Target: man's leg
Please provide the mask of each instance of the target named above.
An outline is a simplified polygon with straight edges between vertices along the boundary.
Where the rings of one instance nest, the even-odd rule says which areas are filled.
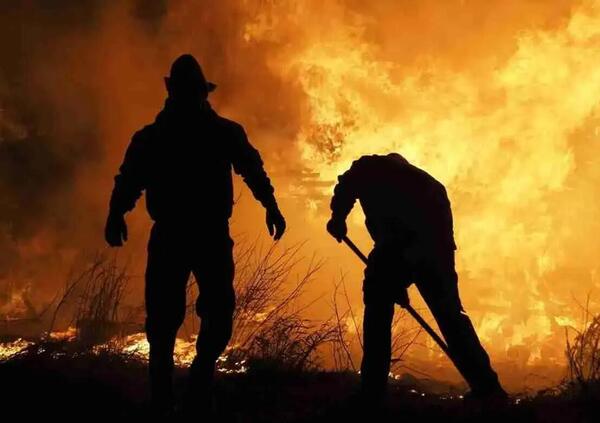
[[[437,257],[430,262],[424,265],[418,276],[417,286],[421,294],[431,311],[446,341],[457,366],[469,384],[474,395],[483,396],[504,392],[499,383],[497,375],[492,368],[489,357],[481,344],[473,326],[469,318],[462,307],[458,292],[457,277],[454,267],[454,253]]]
[[[394,304],[387,302],[365,302],[365,308],[363,326],[363,357],[361,365],[361,372],[362,390],[363,394],[369,398],[377,399],[382,398],[386,391],[390,368],[391,352],[391,328],[394,311]]]
[[[211,247],[203,251],[204,256],[196,260],[193,271],[199,285],[200,292],[196,306],[197,312],[201,320],[200,330],[197,342],[197,354],[190,368],[191,384],[189,394],[209,397],[214,376],[216,361],[220,355],[224,352],[231,337],[235,304],[235,295],[233,286],[234,272],[234,266],[232,250],[233,243],[226,228],[220,233],[208,236],[206,240]]]
[[[184,249],[176,239],[174,234],[155,225],[152,230],[148,248],[148,260],[146,272],[146,287],[145,291],[146,309],[146,333],[150,345],[149,368],[152,402],[154,407],[167,411],[173,408],[172,375],[174,366],[173,357],[174,348],[177,332],[185,317],[186,299],[186,287],[190,270],[184,258]]]
[[[365,273],[365,279],[363,285],[363,296],[365,307],[363,325],[363,357],[361,365],[362,394],[368,399],[376,401],[382,399],[386,391],[390,368],[391,352],[391,329],[394,312],[394,300],[389,287],[393,276],[386,271],[388,267],[385,262],[387,257],[376,246],[369,256],[369,261]]]

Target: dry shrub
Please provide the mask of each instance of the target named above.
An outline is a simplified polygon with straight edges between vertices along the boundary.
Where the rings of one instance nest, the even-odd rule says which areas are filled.
[[[316,322],[303,317],[304,311],[315,302],[302,298],[308,284],[313,281],[323,263],[312,257],[303,270],[298,270],[306,259],[301,253],[303,244],[297,244],[287,247],[275,242],[264,250],[259,241],[237,244],[234,253],[236,269],[234,284],[236,292],[236,307],[234,313],[233,333],[227,359],[233,363],[245,362],[252,363],[251,368],[267,368],[291,371],[304,371],[316,369],[319,365],[319,352],[322,346],[335,340],[335,325],[329,320]],[[192,279],[188,286],[188,315],[195,314],[194,300],[197,292],[197,285]],[[228,363],[221,363],[226,367]]]
[[[315,278],[323,263],[314,258],[307,260],[301,255],[302,243],[287,247],[275,242],[264,250],[257,241],[237,246],[234,252],[236,267],[235,289],[237,297],[232,338],[226,359],[235,367],[241,362],[253,363],[254,368],[259,367],[299,372],[318,369],[320,362],[320,352],[324,346],[331,345],[334,350],[342,350],[347,339],[346,328],[342,328],[339,317],[316,321],[305,318],[306,311],[314,302],[304,296],[306,287]],[[128,280],[127,269],[118,264],[115,255],[97,254],[82,271],[72,273],[56,303],[50,326],[50,332],[60,313],[72,316],[70,324],[77,326],[77,341],[80,346],[87,348],[132,332],[123,313],[123,299]],[[194,316],[197,285],[192,279],[188,286],[188,313]],[[353,367],[349,362],[338,367],[345,370]],[[220,363],[226,368],[228,363]]]
[[[584,311],[584,321],[581,329],[570,328],[576,333],[572,343],[569,339],[568,328],[565,328],[567,340],[566,351],[566,355],[568,363],[569,376],[569,382],[577,384],[583,388],[587,388],[590,384],[600,382],[600,314],[592,317],[589,311],[589,295]]]
[[[345,278],[343,274],[334,285],[332,299],[333,317],[335,329],[333,333],[334,339],[331,343],[334,368],[338,371],[359,371],[358,363],[363,350],[362,317],[357,315],[353,308],[347,291]],[[420,325],[410,329],[407,324],[409,318],[406,311],[396,309],[392,325],[392,358],[390,371],[394,373],[401,369],[405,369],[426,376],[430,376],[423,371],[408,366],[403,359],[410,346],[414,345],[422,332]]]
[[[127,272],[127,267],[119,264],[115,254],[100,253],[94,256],[82,271],[78,272],[72,271],[66,283],[60,299],[57,303],[50,325],[49,333],[51,333],[58,316],[63,309],[69,309],[71,317],[68,325],[77,328],[77,342],[84,346],[90,346],[100,344],[116,336],[123,335],[141,329],[139,324],[133,323],[126,319],[122,315],[124,295],[130,278]]]
[[[110,258],[101,255],[97,257],[88,271],[82,292],[79,296],[76,314],[76,326],[78,330],[78,340],[86,345],[94,345],[106,341],[119,332],[120,323],[119,314],[123,297],[129,278],[126,267],[117,266],[115,255]]]
[[[266,328],[254,337],[247,352],[249,358],[250,368],[262,365],[278,370],[284,370],[296,372],[317,370],[320,365],[318,358],[318,350],[323,344],[335,341],[335,327],[328,322],[324,322],[320,325],[315,325],[311,321],[294,316],[281,316],[276,319]]]

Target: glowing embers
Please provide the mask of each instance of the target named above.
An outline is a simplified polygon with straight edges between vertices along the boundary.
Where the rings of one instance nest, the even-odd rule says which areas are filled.
[[[104,344],[93,347],[94,352],[98,353],[105,352],[113,352],[144,361],[148,361],[150,347],[146,337],[145,333],[137,333],[121,338],[116,338]],[[186,367],[191,364],[196,354],[196,342],[197,336],[192,336],[189,342],[177,337],[174,352],[174,357],[175,365],[179,367]],[[246,360],[242,359],[237,360],[233,358],[235,355],[235,346],[229,346],[224,353],[217,361],[217,371],[222,373],[231,374],[247,373]]]
[[[4,361],[10,359],[19,354],[23,352],[34,343],[20,338],[13,341],[4,343],[0,343],[0,361]]]
[[[20,338],[10,342],[0,343],[0,361],[10,360],[23,353],[40,354],[51,351],[51,357],[56,359],[68,356],[76,357],[83,354],[90,353],[97,355],[104,354],[114,354],[145,362],[149,360],[149,345],[145,333],[137,333],[121,337],[116,337],[103,344],[96,345],[87,349],[79,349],[77,343],[77,330],[70,326],[67,330],[52,332],[43,340],[38,343],[25,340]],[[239,358],[235,346],[231,346],[217,359],[217,371],[226,374],[239,374],[246,373],[248,369],[246,359]],[[177,337],[174,353],[174,360],[177,367],[188,367],[192,362],[196,354],[196,335],[187,341]],[[61,349],[60,343],[64,343]]]
[[[52,332],[48,335],[49,339],[56,341],[73,341],[76,339],[77,335],[77,328],[71,326],[66,329],[67,330],[61,331],[54,331]]]

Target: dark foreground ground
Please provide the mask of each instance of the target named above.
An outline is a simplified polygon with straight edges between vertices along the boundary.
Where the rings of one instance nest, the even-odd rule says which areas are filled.
[[[256,364],[244,375],[219,375],[215,404],[216,422],[351,422],[355,421],[486,422],[600,422],[600,396],[597,389],[586,394],[571,389],[552,393],[541,393],[534,397],[511,401],[511,405],[505,409],[486,411],[465,403],[456,394],[431,393],[432,385],[418,380],[393,383],[387,407],[383,414],[363,416],[355,394],[358,386],[358,378],[355,374],[326,372],[296,373],[278,371]],[[76,420],[99,421],[156,421],[156,417],[149,414],[147,406],[146,366],[139,361],[112,354],[69,354],[56,347],[50,346],[0,363],[0,373],[2,414],[17,416],[24,421],[72,421]],[[182,389],[185,371],[177,370],[176,381],[178,391]]]

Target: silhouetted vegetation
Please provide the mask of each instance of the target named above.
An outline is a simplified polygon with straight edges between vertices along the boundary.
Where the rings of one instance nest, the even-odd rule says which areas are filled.
[[[357,421],[361,413],[357,396],[359,381],[350,349],[360,348],[360,322],[350,304],[342,279],[336,285],[333,318],[323,322],[311,322],[300,317],[307,300],[298,301],[317,273],[321,263],[313,260],[302,270],[301,245],[286,249],[270,248],[263,253],[255,243],[239,250],[236,286],[239,295],[233,348],[226,359],[233,361],[244,359],[250,371],[243,374],[218,373],[216,412],[220,421],[258,422]],[[143,418],[147,412],[146,364],[137,353],[127,353],[116,344],[100,348],[81,342],[73,342],[70,336],[57,334],[30,345],[11,358],[0,363],[0,379],[11,388],[2,400],[21,411],[23,417],[39,417],[61,419],[92,413],[97,418]],[[419,419],[423,421],[461,421],[566,422],[594,421],[597,417],[599,317],[590,317],[566,348],[570,366],[569,378],[563,386],[518,399],[505,409],[488,414],[480,408],[464,404],[456,387],[407,375],[392,382],[387,404],[381,412],[386,419]],[[96,256],[86,268],[69,279],[56,304],[56,314],[71,312],[71,322],[86,322],[100,332],[107,322],[124,322],[130,317],[122,312],[128,278],[126,268],[119,265],[113,256]],[[398,313],[394,358],[400,358],[419,332],[406,330],[402,324],[403,315]],[[319,371],[319,351],[327,345],[337,352],[339,372]],[[184,389],[186,368],[176,369],[175,383],[178,393]],[[399,359],[396,365],[405,366]]]
[[[586,305],[582,307],[584,316],[581,329],[572,328],[570,329],[576,333],[572,342],[569,338],[568,328],[566,331],[566,354],[568,365],[568,372],[567,386],[571,389],[578,389],[587,395],[594,390],[596,395],[600,393],[600,315],[593,316],[589,309],[589,296]]]

